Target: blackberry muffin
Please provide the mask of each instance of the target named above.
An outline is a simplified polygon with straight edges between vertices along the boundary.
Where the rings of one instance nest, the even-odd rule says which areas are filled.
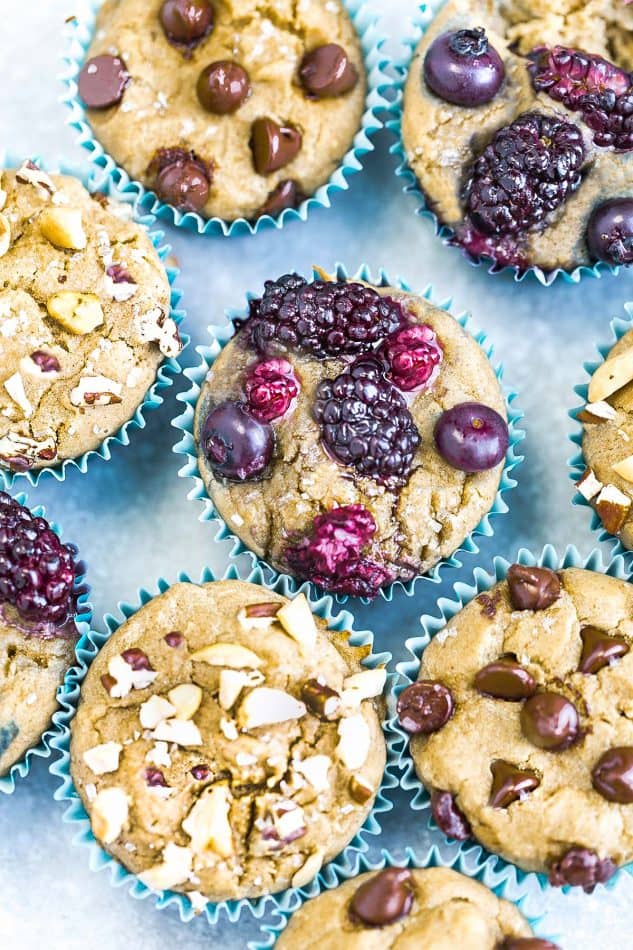
[[[524,870],[547,873],[551,884],[581,886],[588,892],[633,859],[633,721],[630,716],[633,681],[633,587],[624,581],[588,570],[568,569],[557,571],[515,564],[510,567],[506,579],[478,596],[452,618],[424,650],[417,682],[405,689],[398,698],[397,713],[401,726],[411,734],[410,749],[417,773],[431,795],[431,811],[440,829],[449,837],[465,840],[471,837]]]
[[[78,80],[79,95],[88,109],[89,120],[101,144],[130,175],[155,191],[161,200],[185,212],[191,211],[228,220],[277,214],[314,193],[329,178],[351,146],[361,123],[366,89],[366,79],[360,40],[340,0],[313,0],[297,3],[281,0],[264,3],[221,0],[106,0],[99,12],[95,35]]]
[[[553,943],[532,936],[531,928],[519,910],[512,904],[495,896],[487,887],[451,869],[435,867],[426,869],[389,868],[359,875],[305,903],[292,916],[275,944],[277,950],[361,950],[423,947],[427,950],[453,950],[457,946],[466,950],[558,950]]]
[[[76,560],[77,548],[62,544],[45,519],[37,517],[4,492],[0,492],[0,776],[5,775],[43,735],[57,706],[56,694],[67,669],[73,664],[78,633],[74,620],[79,596],[85,591],[75,583],[83,568]]]
[[[100,194],[91,195],[75,177],[48,174],[27,161],[20,169],[0,172],[0,467],[18,472],[38,469],[77,457],[97,447],[132,417],[154,379],[164,355],[175,356],[182,349],[177,328],[170,316],[170,285],[157,253],[143,228],[129,219],[129,206],[116,204]]]
[[[295,273],[266,283],[263,296],[250,302],[250,315],[210,368],[198,401],[193,428],[202,480],[218,512],[244,544],[277,569],[333,592],[371,597],[396,580],[409,581],[455,551],[493,505],[509,440],[504,401],[496,376],[482,349],[451,315],[418,296],[393,288],[325,279],[310,283]]]
[[[475,258],[486,257],[501,265],[511,265],[524,270],[534,265],[546,271],[604,261],[610,264],[630,264],[633,260],[633,22],[633,8],[617,0],[578,3],[572,0],[546,4],[536,0],[448,0],[415,50],[405,90],[402,132],[406,158],[439,222],[452,228],[454,242]]]
[[[71,772],[98,842],[150,889],[183,891],[194,901],[251,898],[306,884],[351,841],[370,811],[381,782],[386,756],[379,712],[386,671],[360,666],[369,649],[349,647],[346,634],[329,633],[325,622],[313,616],[304,594],[289,600],[262,587],[236,580],[203,584],[178,583],[143,607],[115,632],[96,657],[85,680],[71,738]]]

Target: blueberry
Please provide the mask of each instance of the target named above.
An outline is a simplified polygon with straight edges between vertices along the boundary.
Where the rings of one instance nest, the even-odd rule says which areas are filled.
[[[505,77],[505,68],[497,51],[490,45],[483,29],[479,28],[472,30],[460,30],[443,34],[436,38],[428,49],[424,63],[424,77],[427,84],[440,98],[459,106],[474,107],[490,102],[498,92]]]
[[[622,265],[633,263],[633,198],[615,198],[600,205],[593,210],[587,226],[587,243],[592,257],[612,264]]]
[[[434,435],[438,452],[452,467],[468,473],[490,470],[500,463],[505,456],[509,442],[507,423],[495,410],[477,403],[462,403],[448,410],[441,415],[436,425]]]
[[[258,421],[248,414],[246,407],[243,403],[229,401],[219,405],[208,414],[203,424],[201,434],[201,444],[205,455],[213,471],[217,475],[233,481],[244,481],[256,478],[263,473],[272,460],[274,445],[273,430],[268,423]]]

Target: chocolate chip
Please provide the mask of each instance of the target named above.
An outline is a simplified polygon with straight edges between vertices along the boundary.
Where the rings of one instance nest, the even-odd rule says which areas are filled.
[[[529,770],[522,770],[503,760],[497,760],[490,765],[493,777],[489,804],[495,808],[506,808],[514,802],[523,798],[540,785],[540,780],[534,772]]]
[[[565,697],[557,693],[545,692],[535,695],[526,701],[521,710],[520,719],[523,733],[528,740],[538,747],[550,751],[561,751],[572,745],[579,736],[579,719],[576,707]]]
[[[145,652],[137,648],[130,648],[121,652],[121,657],[127,664],[131,666],[134,671],[146,670],[150,671],[153,669]]]
[[[181,44],[191,47],[198,44],[213,29],[214,17],[213,9],[209,0],[164,0],[159,13],[159,18],[167,39],[172,43]]]
[[[198,79],[196,89],[199,101],[203,108],[214,114],[223,115],[233,113],[240,107],[250,94],[251,88],[247,72],[237,63],[224,60],[211,63],[202,70]]]
[[[341,697],[337,692],[326,684],[321,682],[317,679],[310,679],[303,684],[301,690],[301,698],[310,712],[321,718],[328,719],[335,718],[339,712],[341,707]]]
[[[501,658],[480,669],[475,677],[474,682],[475,687],[479,692],[492,697],[512,701],[518,701],[532,696],[536,690],[536,682],[530,673],[515,660],[508,658]]]
[[[602,859],[592,850],[580,847],[573,847],[566,852],[559,861],[552,865],[549,872],[549,882],[554,886],[562,886],[566,885],[579,886],[587,893],[591,893],[598,883],[604,883],[610,879],[616,871],[617,867],[614,861],[608,857]]]
[[[543,568],[514,564],[508,569],[507,580],[512,606],[517,610],[542,610],[552,605],[559,598],[561,586],[559,576],[553,571]]]
[[[588,626],[581,629],[580,633],[583,643],[581,657],[578,669],[580,673],[595,674],[608,665],[627,654],[630,649],[629,643],[622,637],[609,635],[593,626]]]
[[[386,868],[358,887],[349,905],[349,916],[354,921],[358,921],[366,925],[378,927],[390,925],[405,916],[410,912],[413,901],[413,879],[409,869],[393,868]]]
[[[492,595],[485,593],[480,594],[475,600],[481,605],[481,614],[492,619],[496,614],[498,606],[501,600],[501,591],[497,591]]]
[[[308,94],[316,98],[323,98],[340,96],[352,90],[358,82],[358,72],[355,66],[351,63],[345,50],[338,44],[331,43],[316,48],[305,55],[302,61],[299,72],[302,85]]]
[[[460,840],[466,840],[472,836],[472,832],[470,824],[457,805],[454,796],[447,790],[432,790],[431,795],[431,811],[436,822],[441,831],[448,837]]]
[[[270,118],[256,119],[252,127],[251,146],[255,168],[258,174],[267,175],[289,164],[296,156],[300,150],[302,143],[302,137],[300,132],[292,126],[281,126]]]
[[[454,702],[450,690],[441,683],[433,680],[421,680],[406,688],[400,695],[397,702],[397,713],[400,724],[406,731],[412,734],[431,734],[441,729],[452,716],[454,709]]]
[[[80,72],[78,80],[78,87],[79,95],[86,107],[97,109],[106,109],[120,102],[130,78],[124,62],[120,57],[109,54],[101,54],[86,61]]]
[[[506,937],[501,943],[497,945],[497,950],[560,950],[559,946],[549,941],[540,938],[532,937]]]
[[[164,639],[168,646],[172,648],[176,648],[182,645],[185,641],[185,637],[179,631],[173,631],[165,635]]]
[[[621,804],[633,804],[633,747],[624,746],[609,749],[601,757],[592,770],[592,780],[593,786],[603,797],[609,801]]]
[[[190,160],[174,162],[163,167],[156,178],[154,187],[157,194],[163,201],[183,211],[199,212],[204,208],[209,195],[210,181],[197,162]]]
[[[265,202],[259,210],[258,216],[268,215],[275,217],[287,208],[296,207],[303,199],[296,182],[292,180],[284,180],[271,192]]]

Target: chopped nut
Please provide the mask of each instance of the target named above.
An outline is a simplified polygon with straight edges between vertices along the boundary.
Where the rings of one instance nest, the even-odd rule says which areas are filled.
[[[32,460],[44,459],[53,460],[57,454],[57,444],[53,433],[37,439],[10,430],[4,437],[0,438],[0,458],[4,463],[15,467],[18,460],[23,463],[20,470],[25,470],[29,468]]]
[[[84,250],[88,244],[82,221],[82,213],[79,208],[63,207],[47,207],[41,213],[38,220],[40,230],[45,238],[56,247],[73,250]]]
[[[238,699],[241,692],[248,682],[248,676],[240,670],[224,669],[220,672],[219,703],[222,708],[226,710],[230,710]]]
[[[266,687],[260,687],[252,690],[241,703],[238,715],[238,723],[242,729],[248,730],[267,725],[271,725],[301,718],[306,712],[306,705],[282,690]]]
[[[63,328],[76,335],[85,335],[103,324],[104,320],[103,311],[98,297],[91,293],[82,293],[66,290],[52,295],[47,302],[47,308],[49,315],[59,323]]]
[[[9,221],[4,214],[0,213],[0,257],[2,257],[6,254],[10,247],[11,241],[11,230]]]
[[[163,697],[156,695],[152,695],[148,700],[141,704],[139,713],[141,725],[146,729],[154,729],[162,722],[175,716],[176,712],[175,706]]]
[[[185,747],[202,745],[202,738],[199,730],[196,724],[191,720],[170,719],[163,721],[157,725],[152,735],[152,739],[175,743]]]
[[[168,696],[170,702],[176,709],[176,718],[180,720],[190,720],[197,711],[200,706],[202,699],[202,689],[198,686],[194,684],[182,684],[175,687],[169,691]]]
[[[222,718],[220,721],[220,728],[223,734],[228,741],[234,741],[238,739],[238,729],[233,721]]]
[[[122,384],[104,376],[84,376],[80,378],[78,384],[70,391],[70,401],[73,406],[104,406],[121,402]]]
[[[342,763],[351,771],[355,771],[363,766],[369,753],[370,745],[370,732],[369,727],[362,714],[359,713],[340,720],[338,726],[339,742],[335,751]]]
[[[191,848],[198,856],[208,856],[209,851],[222,858],[229,858],[234,852],[231,827],[229,819],[231,795],[227,783],[218,783],[205,789],[192,808],[182,824],[182,828],[191,837]]]
[[[352,776],[349,783],[349,789],[352,799],[359,804],[364,804],[374,796],[375,790],[367,780],[361,776]]]
[[[633,454],[613,465],[613,471],[625,480],[629,482],[633,483]]]
[[[176,357],[181,351],[183,346],[176,323],[172,318],[166,315],[160,307],[155,307],[148,313],[142,316],[139,321],[139,336],[142,342],[157,343],[162,354],[171,358]]]
[[[305,594],[301,593],[281,608],[277,614],[277,618],[284,628],[287,634],[299,644],[303,653],[310,654],[316,646],[317,630],[314,618]]]
[[[16,180],[22,184],[30,184],[46,191],[48,195],[52,195],[56,192],[56,188],[50,176],[48,175],[30,160],[26,160],[16,172]]]
[[[33,407],[26,394],[22,377],[19,372],[16,372],[4,382],[4,387],[12,400],[19,406],[26,418],[29,418],[33,413]]]
[[[328,755],[317,754],[306,758],[300,761],[293,762],[294,769],[300,773],[308,782],[316,792],[321,792],[327,790],[330,786],[328,774],[332,762]]]
[[[165,847],[162,853],[162,862],[138,875],[139,879],[146,886],[153,890],[167,890],[184,883],[189,879],[192,870],[193,854],[191,848],[181,847],[170,841]]]
[[[218,642],[195,651],[191,656],[193,660],[216,666],[221,666],[236,669],[257,669],[264,663],[257,654],[245,647],[238,644],[222,642]]]
[[[582,411],[578,414],[577,419],[584,423],[591,424],[602,423],[606,421],[611,421],[617,417],[617,412],[610,404],[604,401],[600,401],[595,403],[588,403]]]
[[[271,808],[271,812],[274,828],[277,835],[278,839],[284,843],[289,843],[304,835],[306,831],[305,815],[302,807],[289,800],[277,803]]]
[[[171,756],[170,756],[167,743],[163,741],[158,741],[147,753],[145,757],[145,761],[152,765],[170,767],[171,765]]]
[[[358,708],[363,700],[373,698],[381,695],[384,689],[386,681],[386,671],[383,667],[374,669],[367,669],[345,678],[342,696],[343,705],[348,708]]]
[[[318,679],[310,679],[304,683],[301,689],[301,697],[310,712],[318,717],[330,720],[337,718],[341,711],[342,703],[339,693]]]
[[[266,629],[272,625],[275,621],[280,607],[280,603],[262,603],[260,604],[253,604],[243,608],[238,613],[238,621],[243,628],[247,630],[258,629]]]
[[[631,504],[631,499],[615,486],[610,484],[604,487],[594,502],[596,510],[605,528],[609,533],[616,534],[624,526]]]
[[[317,851],[309,856],[301,868],[296,872],[292,878],[291,883],[293,887],[298,888],[306,886],[319,872],[323,863],[323,852]]]
[[[98,792],[92,804],[90,815],[92,828],[95,837],[103,843],[108,844],[114,842],[119,836],[128,818],[129,807],[127,794],[120,788],[112,786]]]
[[[619,354],[609,358],[596,369],[589,384],[588,394],[590,403],[602,402],[633,380],[633,346]]]
[[[83,755],[83,759],[88,767],[94,774],[99,775],[117,771],[119,764],[120,754],[123,748],[121,744],[111,741],[93,747],[85,751]]]
[[[113,683],[109,680],[109,695],[114,698],[124,698],[133,689],[144,689],[153,683],[157,675],[155,671],[144,669],[135,670],[122,656],[115,656],[108,662],[108,673]]]
[[[598,495],[604,486],[596,477],[592,469],[587,468],[580,480],[576,483],[576,487],[580,494],[588,501]]]

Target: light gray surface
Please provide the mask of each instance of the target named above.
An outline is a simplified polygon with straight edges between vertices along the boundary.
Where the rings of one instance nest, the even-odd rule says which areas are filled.
[[[506,367],[506,381],[518,390],[528,432],[519,488],[510,495],[511,514],[496,523],[496,538],[484,542],[479,558],[468,557],[460,576],[466,580],[476,563],[488,565],[493,554],[511,555],[522,545],[539,551],[544,543],[575,544],[587,554],[595,543],[585,510],[572,509],[566,460],[570,454],[568,408],[576,403],[572,387],[582,379],[582,362],[593,355],[595,342],[608,338],[608,322],[633,295],[630,275],[544,289],[532,281],[520,285],[471,267],[435,239],[429,224],[414,217],[412,200],[402,194],[387,148],[390,140],[383,134],[364,174],[354,177],[350,192],[338,196],[332,210],[315,213],[307,224],[293,224],[283,232],[227,241],[186,236],[170,229],[169,237],[183,269],[179,282],[194,344],[204,341],[206,325],[228,306],[240,304],[247,289],[260,289],[263,280],[295,268],[306,271],[313,262],[327,267],[339,259],[354,267],[362,260],[402,275],[416,288],[432,282],[441,296],[453,295],[457,308],[471,308],[476,325],[486,329]],[[140,902],[110,887],[107,875],[89,873],[85,850],[71,847],[71,831],[61,823],[61,807],[51,800],[55,784],[41,763],[11,798],[0,797],[0,944],[28,948],[100,948],[104,950],[221,946],[230,950],[244,946],[257,930],[247,914],[238,926],[224,922],[211,933],[203,919],[184,926],[172,910],[157,913],[150,901]],[[134,432],[129,448],[115,448],[111,463],[94,462],[87,477],[73,471],[62,485],[47,479],[29,497],[46,505],[51,516],[63,525],[66,537],[77,541],[88,564],[96,618],[121,599],[133,599],[138,585],[152,586],[160,574],[172,580],[180,569],[198,575],[205,563],[222,570],[228,545],[212,543],[213,529],[198,523],[199,506],[185,499],[191,484],[176,477],[180,461],[170,450],[177,437],[169,422],[178,409],[173,389],[161,411],[149,413],[147,429]],[[54,160],[82,159],[57,98],[61,34],[65,17],[81,10],[81,0],[0,0],[0,146]],[[633,900],[633,880],[624,873],[615,889],[589,897],[548,892],[550,931],[561,935],[564,949],[623,950],[631,945],[627,910]],[[377,646],[401,658],[403,638],[417,633],[420,612],[434,611],[435,588],[412,600],[400,595],[391,603],[356,609],[358,624],[375,629]],[[372,0],[384,12],[384,30],[396,39],[405,35],[414,0]],[[404,797],[399,812],[386,819],[383,843],[397,853],[411,840]],[[196,359],[192,348],[184,355],[187,365]]]

